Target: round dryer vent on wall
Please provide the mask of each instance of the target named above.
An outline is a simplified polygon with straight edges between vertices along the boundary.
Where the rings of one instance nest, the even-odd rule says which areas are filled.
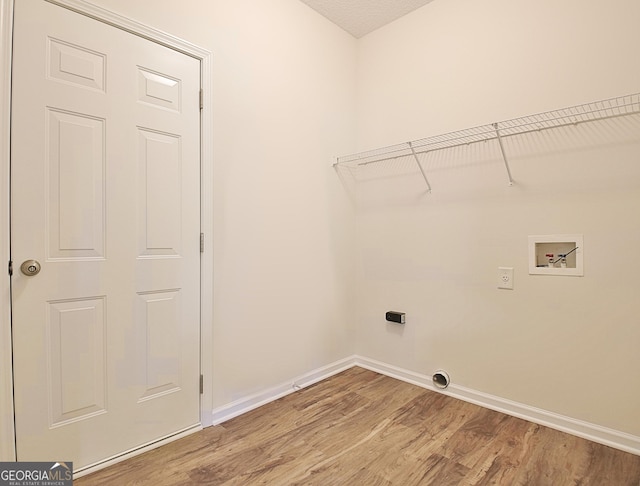
[[[450,380],[448,373],[442,370],[437,370],[433,375],[432,379],[433,383],[437,388],[444,389],[448,387]]]

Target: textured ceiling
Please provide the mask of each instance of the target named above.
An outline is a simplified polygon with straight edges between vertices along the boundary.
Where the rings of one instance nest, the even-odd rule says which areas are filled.
[[[300,0],[357,38],[361,37],[372,31],[401,17],[426,4],[433,0]]]

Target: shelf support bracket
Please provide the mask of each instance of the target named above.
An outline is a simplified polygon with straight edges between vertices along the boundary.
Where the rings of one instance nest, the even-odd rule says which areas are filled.
[[[413,147],[412,142],[407,142],[414,158],[417,164],[426,183],[428,190],[429,193],[431,193],[432,189],[425,172],[423,168]]]
[[[509,186],[513,186],[514,183],[504,148],[503,144],[498,125],[498,123],[493,123],[493,127],[494,127],[499,145],[507,173],[509,181]]]

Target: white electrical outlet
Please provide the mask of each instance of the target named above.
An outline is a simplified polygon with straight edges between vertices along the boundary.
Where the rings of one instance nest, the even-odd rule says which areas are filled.
[[[513,285],[514,271],[513,267],[498,267],[498,289],[514,289]]]

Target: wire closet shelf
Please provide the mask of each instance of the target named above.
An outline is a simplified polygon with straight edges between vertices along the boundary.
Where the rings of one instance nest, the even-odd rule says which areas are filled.
[[[355,168],[403,157],[413,157],[416,162],[429,189],[431,188],[425,172],[418,158],[418,154],[426,153],[480,142],[497,141],[502,155],[510,184],[513,182],[502,140],[509,137],[545,130],[640,113],[640,92],[618,97],[521,117],[407,142],[349,155],[338,157],[334,166],[344,166]]]

